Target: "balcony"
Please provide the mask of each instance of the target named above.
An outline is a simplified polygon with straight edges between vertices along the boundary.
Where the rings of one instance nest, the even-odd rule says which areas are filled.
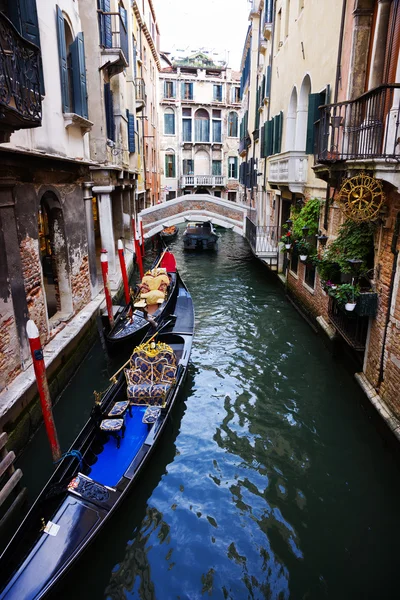
[[[106,83],[114,76],[122,72],[128,66],[129,61],[128,33],[126,24],[122,15],[118,12],[106,12],[99,9],[98,11],[101,52],[101,65],[100,69],[104,70],[106,75],[105,79]]]
[[[361,312],[361,315],[356,312],[351,312],[347,311],[339,305],[335,299],[331,297],[329,300],[328,311],[330,320],[336,329],[338,333],[342,336],[349,346],[358,351],[364,351],[366,344],[369,321],[369,316]]]
[[[256,216],[251,214],[251,218],[246,218],[246,238],[248,241],[254,254],[269,266],[273,271],[277,271],[279,260],[279,246],[280,228],[277,226],[262,226],[256,225],[252,220]]]
[[[0,134],[0,142],[8,142],[13,131],[20,129],[37,127],[41,126],[42,112],[40,85],[40,48],[23,38],[17,31],[9,20],[0,12]]]
[[[239,154],[242,155],[244,154],[246,150],[251,144],[251,139],[249,135],[247,134],[245,138],[240,139],[239,146]]]
[[[136,78],[135,81],[135,90],[136,98],[135,96],[136,104],[136,111],[138,112],[142,110],[145,106],[146,102],[146,100],[145,81],[141,78]]]
[[[181,184],[181,188],[190,187],[221,187],[225,186],[225,176],[201,175],[187,175],[182,177]]]
[[[304,187],[307,181],[308,163],[308,155],[301,151],[289,151],[271,157],[269,161],[269,173],[268,180],[270,184],[281,185],[288,186],[291,193],[304,193]]]
[[[367,92],[355,100],[328,105],[321,107],[321,118],[317,125],[317,132],[316,163],[321,164],[335,163],[339,161],[376,159],[393,159],[398,160],[400,156],[399,124],[400,90],[400,84],[385,84]]]

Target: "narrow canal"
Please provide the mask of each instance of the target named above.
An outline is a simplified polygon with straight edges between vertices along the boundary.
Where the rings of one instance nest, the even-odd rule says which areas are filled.
[[[173,244],[179,269],[192,294],[196,313],[196,333],[191,367],[183,399],[151,465],[117,515],[52,597],[58,598],[192,600],[205,597],[220,599],[382,599],[398,597],[399,556],[396,541],[400,533],[399,495],[400,487],[398,466],[361,404],[362,393],[342,362],[333,359],[324,344],[286,300],[282,288],[252,256],[246,241],[229,231],[222,231],[218,254],[183,254],[180,238]],[[57,405],[55,414],[64,450],[73,439],[90,411],[93,389],[104,389],[112,369],[97,342]],[[19,462],[29,487],[38,490],[51,469],[47,443],[41,430]]]

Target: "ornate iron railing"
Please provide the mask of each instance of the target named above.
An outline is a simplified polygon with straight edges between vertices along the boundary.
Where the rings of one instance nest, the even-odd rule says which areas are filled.
[[[354,159],[383,158],[391,158],[400,159],[399,125],[400,91],[400,84],[385,84],[367,92],[355,100],[328,105],[320,107],[321,113],[321,119],[316,124],[316,163],[323,163]]]
[[[280,228],[277,226],[263,226],[255,225],[248,217],[246,220],[246,237],[254,253],[259,256],[275,254],[278,258],[279,250],[279,234]]]
[[[4,14],[0,13],[0,129],[12,131],[16,129],[41,126],[42,108],[40,86],[41,53],[38,47],[21,36]]]
[[[107,49],[121,49],[127,64],[129,64],[129,54],[128,33],[126,21],[126,15],[124,16],[119,12],[106,12],[98,9],[100,29],[100,41],[102,46]]]
[[[355,312],[350,312],[341,307],[334,298],[330,297],[329,301],[328,310],[329,317],[332,323],[338,332],[352,348],[358,351],[362,351],[365,349],[368,330],[369,318],[368,316],[361,316]]]

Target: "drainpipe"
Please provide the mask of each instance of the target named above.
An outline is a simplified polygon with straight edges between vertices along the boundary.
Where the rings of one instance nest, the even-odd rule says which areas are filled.
[[[380,386],[384,378],[384,359],[386,342],[388,326],[389,326],[391,309],[394,288],[394,284],[396,276],[399,251],[397,249],[400,230],[400,212],[398,212],[394,229],[391,247],[391,251],[393,254],[393,260],[391,277],[388,300],[388,304],[385,322],[384,336],[382,342],[382,348],[380,362],[380,368],[378,382],[378,386]]]

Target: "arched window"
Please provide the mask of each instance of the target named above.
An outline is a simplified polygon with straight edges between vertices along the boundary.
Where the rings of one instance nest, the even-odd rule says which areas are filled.
[[[175,153],[173,149],[168,149],[166,150],[165,159],[165,177],[168,178],[175,178],[176,174],[175,167]]]
[[[168,108],[165,110],[164,117],[164,134],[167,135],[175,135],[175,114],[172,108]]]
[[[85,55],[83,33],[79,31],[74,40],[71,28],[63,13],[57,5],[57,27],[58,49],[60,65],[62,108],[64,113],[75,113],[87,119],[88,115],[87,91],[86,80]]]
[[[296,124],[297,116],[297,90],[295,86],[292,91],[288,110],[286,122],[286,130],[285,151],[293,151],[295,148]]]
[[[233,111],[229,113],[228,120],[228,136],[231,137],[237,137],[238,135],[238,117],[237,113]]]
[[[204,109],[198,109],[195,114],[195,142],[209,142],[210,134],[210,120],[209,113]]]
[[[298,99],[296,124],[295,145],[295,150],[306,151],[307,128],[308,116],[308,110],[309,96],[311,92],[311,81],[309,75],[306,75],[303,80]]]

